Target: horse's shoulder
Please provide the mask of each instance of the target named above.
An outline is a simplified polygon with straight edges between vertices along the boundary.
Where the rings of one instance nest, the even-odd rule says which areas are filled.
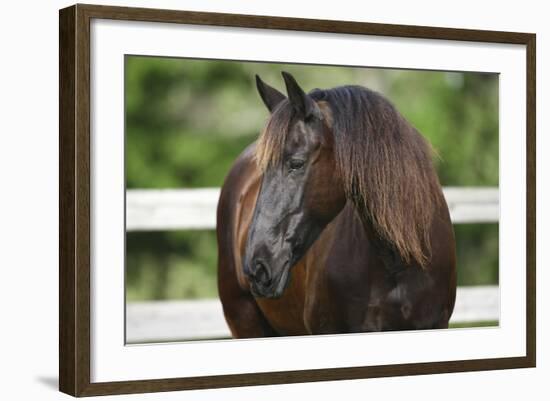
[[[248,288],[247,280],[242,271],[242,259],[248,233],[248,229],[251,222],[255,204],[259,189],[261,179],[261,175],[254,159],[254,155],[256,143],[254,142],[245,149],[235,161],[226,178],[221,191],[218,209],[218,220],[217,229],[220,235],[225,236],[230,235],[232,239],[234,261],[239,285],[244,289]]]

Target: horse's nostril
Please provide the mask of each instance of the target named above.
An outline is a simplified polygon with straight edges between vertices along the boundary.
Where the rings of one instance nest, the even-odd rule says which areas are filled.
[[[271,277],[270,276],[269,271],[265,265],[260,261],[256,261],[254,268],[253,276],[257,283],[261,284],[265,286],[269,285],[271,281]]]

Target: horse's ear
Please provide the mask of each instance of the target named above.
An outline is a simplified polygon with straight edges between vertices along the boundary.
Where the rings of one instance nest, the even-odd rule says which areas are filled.
[[[287,98],[283,94],[276,89],[264,83],[258,75],[256,75],[256,83],[257,89],[264,103],[270,112],[274,112],[273,111],[280,102]]]
[[[298,84],[292,75],[286,72],[282,72],[283,77],[286,85],[287,92],[290,102],[294,108],[303,119],[306,119],[313,116],[320,117],[321,113],[315,101],[310,96],[306,94]]]

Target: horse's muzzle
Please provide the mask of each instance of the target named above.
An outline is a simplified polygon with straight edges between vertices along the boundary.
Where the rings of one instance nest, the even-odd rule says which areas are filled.
[[[261,260],[256,260],[252,263],[250,268],[244,270],[250,283],[250,290],[255,297],[262,298],[280,298],[287,287],[289,282],[289,273],[288,262],[284,267],[280,274],[275,276],[270,268]]]
[[[254,260],[248,272],[249,279],[259,287],[267,288],[271,286],[272,279],[271,278],[271,273],[264,262],[261,260]]]

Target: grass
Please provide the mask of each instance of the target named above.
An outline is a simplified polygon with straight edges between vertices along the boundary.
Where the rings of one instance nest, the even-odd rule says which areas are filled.
[[[477,322],[467,322],[451,323],[448,328],[463,328],[484,327],[498,327],[499,325],[499,321],[481,321]]]

